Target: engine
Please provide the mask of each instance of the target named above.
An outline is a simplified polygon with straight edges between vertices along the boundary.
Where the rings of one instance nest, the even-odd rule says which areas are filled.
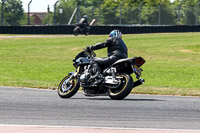
[[[80,77],[80,82],[82,83],[86,83],[87,81],[90,77],[90,73],[87,71],[85,71]]]

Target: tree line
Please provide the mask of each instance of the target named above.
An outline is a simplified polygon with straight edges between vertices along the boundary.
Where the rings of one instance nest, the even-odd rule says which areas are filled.
[[[191,25],[198,24],[199,20],[200,10],[200,4],[199,0],[175,0],[172,2],[169,0],[94,0],[60,0],[56,6],[56,11],[49,12],[43,22],[44,25],[54,25],[54,24],[58,25],[67,24],[72,16],[75,9],[77,13],[75,13],[71,23],[72,24],[76,23],[84,14],[88,15],[90,22],[92,19],[96,19],[98,25],[111,24],[120,25],[118,24],[138,25],[136,24],[157,25],[168,25],[187,24]],[[21,0],[7,0],[4,5],[3,9],[4,13],[4,25],[27,25],[27,14],[24,13],[23,4]],[[2,12],[2,5],[0,11]],[[1,5],[3,1],[1,0]],[[33,25],[33,21],[31,24]]]

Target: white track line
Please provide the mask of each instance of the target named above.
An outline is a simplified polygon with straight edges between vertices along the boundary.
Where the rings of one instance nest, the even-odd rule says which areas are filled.
[[[154,130],[159,131],[185,131],[192,132],[196,131],[195,132],[199,131],[200,133],[200,129],[198,130],[199,129],[194,130],[190,129],[167,129],[151,128],[133,128],[117,127],[101,127],[85,126],[61,126],[45,125],[25,125],[9,124],[0,124],[0,127],[4,127],[2,126],[7,127],[39,127],[54,128],[76,128],[91,129],[103,129],[118,130],[137,130],[146,131],[144,130],[152,131],[156,131]]]

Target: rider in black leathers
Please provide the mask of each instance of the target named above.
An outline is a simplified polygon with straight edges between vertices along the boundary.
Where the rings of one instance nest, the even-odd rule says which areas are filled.
[[[100,68],[104,68],[109,66],[115,62],[120,59],[123,59],[128,57],[128,50],[126,45],[122,39],[122,35],[120,31],[118,30],[114,30],[110,32],[109,39],[108,38],[105,42],[94,44],[96,45],[91,46],[87,46],[86,50],[89,52],[93,51],[91,50],[96,50],[107,47],[107,56],[109,56],[105,58],[95,59],[95,60],[91,62],[92,73],[95,74],[95,75],[91,77],[91,80],[95,79],[99,77],[103,77],[100,75],[101,71]]]
[[[86,33],[90,32],[89,31],[89,25],[88,20],[87,22],[88,16],[86,15],[84,15],[83,18],[81,18],[80,22],[79,20],[79,25],[82,30]]]

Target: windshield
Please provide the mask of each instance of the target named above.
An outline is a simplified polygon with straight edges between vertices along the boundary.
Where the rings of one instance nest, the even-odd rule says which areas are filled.
[[[90,52],[92,53],[85,51],[84,51],[87,56],[90,57],[96,57],[96,53],[93,51]]]
[[[87,57],[91,58],[92,57],[96,57],[95,51],[94,53],[93,51],[90,53],[86,51],[83,51],[79,53],[75,58],[75,60],[76,60],[81,57]]]

